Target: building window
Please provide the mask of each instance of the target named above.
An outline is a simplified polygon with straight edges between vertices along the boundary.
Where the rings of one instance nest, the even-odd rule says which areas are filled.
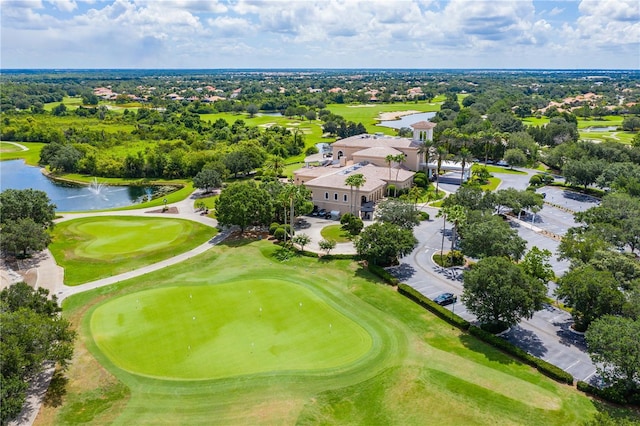
[[[334,200],[336,200],[337,202],[338,198],[338,194],[336,193],[334,193]]]
[[[324,198],[328,200],[329,198],[329,193],[327,192],[325,192],[325,194]]]
[[[347,194],[344,194],[343,197],[343,201],[346,202],[348,201],[347,196]]]

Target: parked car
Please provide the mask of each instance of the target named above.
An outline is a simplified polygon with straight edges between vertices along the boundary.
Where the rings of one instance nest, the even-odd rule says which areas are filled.
[[[327,213],[326,209],[321,209],[319,210],[317,215],[322,218],[325,218],[327,214]]]
[[[457,301],[457,297],[451,293],[442,293],[434,299],[432,300],[436,303],[442,306],[448,305],[456,302]]]
[[[497,162],[496,165],[504,167],[508,167],[509,165],[505,160],[501,160]]]

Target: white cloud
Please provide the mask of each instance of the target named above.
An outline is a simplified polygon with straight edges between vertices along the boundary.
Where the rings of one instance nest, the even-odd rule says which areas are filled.
[[[560,14],[564,12],[564,9],[562,8],[554,7],[553,9],[549,11],[549,15],[552,16],[560,15]]]
[[[252,31],[252,25],[248,20],[241,18],[237,18],[225,16],[219,16],[214,19],[207,19],[207,23],[212,29],[216,35],[223,37],[238,37],[250,34]]]
[[[59,66],[87,66],[87,60],[98,66],[131,67],[140,66],[177,67],[183,66],[314,67],[352,66],[357,67],[443,67],[462,66],[479,67],[512,66],[574,68],[584,64],[589,67],[637,67],[640,35],[640,12],[637,0],[583,1],[570,7],[562,1],[506,0],[451,0],[447,2],[411,0],[393,1],[369,0],[101,0],[88,7],[86,1],[71,0],[21,1],[0,0],[3,66],[19,66],[26,60],[23,52],[32,52],[29,61],[40,61],[40,67]],[[580,17],[569,18],[574,12]]]
[[[584,0],[580,3],[579,8],[580,12],[587,16],[597,17],[603,20],[626,21],[640,21],[640,3],[636,0]]]
[[[71,12],[77,8],[77,4],[75,0],[46,0],[53,5],[59,10],[65,12]]]
[[[633,44],[640,47],[640,4],[635,0],[605,0],[601,1],[585,0],[580,3],[579,9],[582,14],[575,23],[580,39],[601,46],[621,44]]]

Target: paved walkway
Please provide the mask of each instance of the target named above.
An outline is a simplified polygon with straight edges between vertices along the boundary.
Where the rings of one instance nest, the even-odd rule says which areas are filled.
[[[572,321],[569,314],[551,307],[535,314],[531,320],[524,320],[505,337],[534,354],[560,367],[582,380],[587,380],[595,374],[595,368],[585,350],[583,337],[568,332],[568,324]],[[402,259],[401,265],[393,270],[395,275],[430,298],[445,291],[460,295],[462,289],[461,271],[447,270],[436,265],[432,259],[432,254],[440,250],[442,221],[434,220],[438,210],[422,205],[421,209],[429,213],[432,220],[424,222],[414,230],[420,246],[410,255]],[[72,287],[64,285],[64,273],[47,250],[40,255],[34,268],[37,273],[37,286],[46,288],[61,301],[74,294],[112,284],[176,264],[202,253],[227,238],[231,231],[225,230],[209,241],[189,251],[133,271]],[[177,214],[151,212],[160,208],[103,212],[63,213],[57,222],[92,216],[142,216],[173,217],[192,220],[215,228],[217,221],[202,215],[192,207],[196,198],[194,194],[186,199],[167,206],[177,208]],[[316,217],[304,217],[306,225],[295,230],[299,233],[306,233],[312,240],[304,249],[323,254],[318,244],[322,239],[321,229],[339,222]],[[25,413],[21,414],[19,424],[32,424],[38,412],[43,395],[43,380],[50,380],[50,375],[39,380],[30,397]],[[506,184],[522,190],[533,171],[529,171],[526,175],[503,175]],[[337,244],[331,254],[355,254],[355,249],[352,242]],[[521,222],[522,227],[535,234],[544,236],[550,239],[551,235],[545,235],[545,230],[529,223]],[[461,303],[448,306],[465,319],[474,320],[473,316],[465,310]],[[456,185],[443,184],[440,189],[455,193]],[[365,221],[365,226],[370,225],[373,221]]]
[[[76,286],[64,286],[64,270],[58,265],[48,249],[34,256],[32,268],[27,272],[35,272],[36,276],[35,286],[48,289],[51,294],[55,294],[60,302],[71,295],[112,284],[170,266],[200,254],[222,241],[229,236],[232,230],[224,230],[209,241],[193,249],[151,265],[115,276],[102,279]],[[152,212],[163,208],[155,208],[102,212],[62,213],[56,223],[84,217],[101,216],[138,216],[173,217],[195,221],[213,227],[217,226],[217,221],[202,215],[193,209],[194,193],[190,196],[179,202],[167,206],[176,208],[179,213],[154,213]],[[49,366],[45,371],[38,376],[30,386],[24,408],[14,422],[8,423],[12,426],[25,425],[32,425],[38,413],[55,369]],[[4,275],[12,275],[5,268]]]

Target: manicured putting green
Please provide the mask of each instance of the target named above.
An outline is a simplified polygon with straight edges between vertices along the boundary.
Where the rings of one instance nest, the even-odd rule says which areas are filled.
[[[139,292],[113,299],[98,307],[92,315],[90,322],[91,331],[98,348],[117,366],[132,373],[166,379],[212,379],[253,374],[280,372],[310,372],[343,367],[360,359],[372,348],[373,340],[366,330],[325,301],[322,297],[303,286],[285,281],[261,279],[205,286],[171,287]]]
[[[50,249],[58,264],[65,269],[65,285],[76,285],[140,268],[163,260],[192,249],[205,242],[217,233],[217,229],[192,221],[168,217],[98,216],[82,218],[56,224],[52,234],[53,240]]]
[[[120,219],[116,217],[109,217],[102,220],[96,220],[85,222],[79,222],[70,227],[70,231],[84,235],[87,240],[77,245],[75,251],[76,255],[89,258],[107,260],[116,256],[121,257],[155,250],[165,247],[178,239],[186,231],[185,227],[190,224],[185,221],[166,220],[162,219],[150,220],[138,220]]]

